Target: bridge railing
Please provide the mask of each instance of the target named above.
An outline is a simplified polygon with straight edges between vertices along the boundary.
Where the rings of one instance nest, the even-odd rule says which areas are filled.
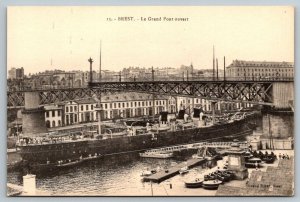
[[[154,78],[154,82],[177,81],[182,81],[186,82],[188,81],[195,82],[199,81],[200,82],[204,82],[206,81],[211,82],[238,81],[249,81],[247,82],[255,81],[259,81],[263,82],[270,81],[292,81],[295,79],[292,77],[226,77],[224,81],[224,77],[195,77],[197,76],[189,77],[184,77],[164,76],[160,76]],[[47,90],[67,89],[82,88],[87,88],[89,84],[85,84],[80,86],[75,86],[65,85],[61,86],[51,85],[46,84],[35,87],[26,85],[27,86],[20,86],[17,88],[13,85],[8,84],[7,89],[8,92],[23,91]],[[142,77],[138,78],[123,78],[119,79],[103,78],[102,77],[101,82],[107,83],[118,82],[152,82],[153,80],[150,78],[145,78]],[[99,82],[99,79],[94,79],[93,82]]]
[[[154,78],[154,80],[152,80],[152,78],[145,77],[133,78],[110,79],[103,78],[102,77],[101,82],[143,82],[162,81],[292,81],[295,79],[292,77],[261,77],[257,76],[251,77],[225,77],[227,78],[221,77],[199,77],[195,76],[191,77],[184,77],[164,76],[159,76]],[[94,82],[98,82],[101,80],[97,79],[96,79],[92,81]]]

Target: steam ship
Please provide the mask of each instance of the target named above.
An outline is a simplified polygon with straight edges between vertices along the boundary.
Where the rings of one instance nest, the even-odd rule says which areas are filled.
[[[52,169],[64,167],[74,166],[88,160],[101,159],[103,156],[129,152],[140,152],[152,148],[157,148],[166,146],[175,145],[205,141],[224,141],[227,137],[231,140],[237,136],[245,136],[251,134],[254,127],[252,120],[255,120],[256,113],[246,113],[238,117],[234,116],[225,121],[220,119],[213,124],[209,124],[206,117],[198,111],[194,109],[194,116],[188,120],[186,115],[181,109],[177,118],[173,119],[166,113],[161,115],[157,123],[152,123],[149,121],[138,120],[126,121],[124,123],[125,128],[116,130],[110,129],[110,134],[97,134],[97,131],[91,132],[83,132],[76,134],[64,134],[40,137],[36,139],[24,138],[18,143],[19,152],[22,158],[23,166],[32,172],[36,172],[46,169]]]

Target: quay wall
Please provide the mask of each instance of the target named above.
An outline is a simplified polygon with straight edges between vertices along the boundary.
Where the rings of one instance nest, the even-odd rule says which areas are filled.
[[[285,139],[290,137],[293,138],[294,136],[294,113],[292,112],[282,112],[278,111],[280,112],[268,112],[263,114],[262,122],[263,126],[263,137],[273,138],[278,139]]]
[[[273,83],[273,89],[272,87],[273,92],[272,93],[273,97],[273,101],[275,108],[280,109],[289,108],[289,103],[290,101],[294,101],[294,82],[285,82],[287,83],[281,82],[277,82],[279,83],[274,82],[276,83]]]

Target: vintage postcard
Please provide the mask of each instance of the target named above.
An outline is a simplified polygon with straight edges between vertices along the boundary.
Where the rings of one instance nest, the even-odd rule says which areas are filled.
[[[7,196],[294,196],[294,188],[294,8],[290,6],[147,6],[108,7],[86,6],[43,7],[39,6],[9,6],[7,10]]]

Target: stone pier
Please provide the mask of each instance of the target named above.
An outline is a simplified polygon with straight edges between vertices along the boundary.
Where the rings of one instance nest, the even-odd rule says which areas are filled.
[[[22,112],[23,116],[22,117],[22,127],[24,136],[33,137],[39,135],[37,134],[45,133],[48,131],[47,130],[45,122],[45,114],[44,107],[40,107],[39,104],[40,99],[39,97],[39,93],[37,92],[25,92],[25,107]]]
[[[262,135],[260,139],[261,141],[261,145],[262,149],[293,149],[294,129],[294,113],[291,111],[286,111],[273,110],[269,111],[263,112],[262,123]]]

